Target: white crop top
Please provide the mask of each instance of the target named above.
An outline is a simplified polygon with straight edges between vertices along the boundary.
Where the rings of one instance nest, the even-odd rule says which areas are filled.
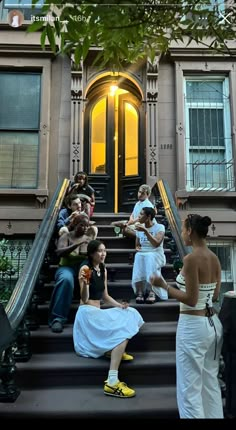
[[[199,294],[197,304],[193,307],[192,307],[180,302],[180,311],[193,310],[201,310],[206,309],[206,306],[212,307],[213,306],[212,301],[213,296],[215,288],[216,288],[216,281],[215,283],[203,284],[199,284]],[[176,279],[176,282],[178,287],[181,291],[186,292],[185,284],[185,280],[184,276],[180,273],[179,273]]]

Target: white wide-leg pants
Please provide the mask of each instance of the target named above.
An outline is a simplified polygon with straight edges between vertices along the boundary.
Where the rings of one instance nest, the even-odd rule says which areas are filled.
[[[176,356],[177,378],[177,400],[180,418],[223,418],[223,413],[221,392],[218,380],[219,359],[221,351],[223,339],[223,331],[221,323],[216,315],[211,317],[214,325],[211,325],[208,317],[184,314],[180,314],[177,331],[176,340]]]

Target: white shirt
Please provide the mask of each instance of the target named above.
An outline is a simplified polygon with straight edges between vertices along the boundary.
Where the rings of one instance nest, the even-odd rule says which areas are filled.
[[[158,250],[159,253],[161,249],[162,251],[163,249],[163,240],[159,247],[154,247],[148,239],[145,233],[140,231],[136,231],[136,236],[139,240],[141,248],[141,252],[142,251],[148,252]],[[160,232],[166,233],[165,232],[165,228],[163,224],[154,223],[151,227],[147,229],[149,233],[153,236],[155,236]]]
[[[153,204],[152,204],[148,198],[143,201],[138,201],[135,205],[133,210],[132,215],[134,219],[138,218],[139,215],[141,211],[144,207],[149,207],[154,208]]]

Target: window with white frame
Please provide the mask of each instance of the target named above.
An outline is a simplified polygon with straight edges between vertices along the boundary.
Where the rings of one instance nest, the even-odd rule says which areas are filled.
[[[40,113],[41,83],[41,73],[14,73],[0,71],[0,97],[1,101],[0,106],[0,188],[37,188],[38,177],[39,145]]]
[[[209,249],[217,255],[221,264],[221,281],[224,282],[233,282],[233,260],[234,262],[233,248],[232,243],[227,243],[218,241],[216,242],[212,242],[212,241],[208,243],[208,245]]]
[[[224,77],[198,77],[186,77],[184,93],[185,101],[185,124],[186,162],[187,166],[186,171],[186,186],[187,190],[223,190],[234,191],[234,166],[232,156],[231,127],[229,96],[229,85],[228,78]]]

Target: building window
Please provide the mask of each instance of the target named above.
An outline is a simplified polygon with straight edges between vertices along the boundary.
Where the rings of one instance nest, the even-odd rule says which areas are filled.
[[[221,264],[221,281],[224,282],[233,282],[233,262],[234,258],[233,251],[233,247],[231,243],[217,242],[213,243],[212,241],[208,243],[209,249],[217,255]]]
[[[1,101],[0,108],[0,188],[37,188],[38,177],[39,143],[40,113],[41,77],[41,73],[22,73],[0,72],[0,97]]]
[[[197,77],[195,78],[185,78],[185,85],[186,142],[187,180],[186,187],[188,191],[195,190],[223,190],[234,191],[234,168],[232,156],[231,127],[229,97],[229,86],[227,78],[216,78],[206,79]]]

